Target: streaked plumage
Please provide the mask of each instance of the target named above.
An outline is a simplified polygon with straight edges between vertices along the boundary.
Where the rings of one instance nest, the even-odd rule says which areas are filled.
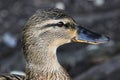
[[[12,75],[0,75],[0,80],[26,80],[25,77],[26,76],[23,76],[11,74]]]

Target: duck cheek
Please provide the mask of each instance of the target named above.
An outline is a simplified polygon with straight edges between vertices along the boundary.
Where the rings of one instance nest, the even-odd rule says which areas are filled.
[[[78,34],[77,36],[77,30],[72,29],[70,30],[69,31],[69,35],[71,39],[76,36],[77,38]]]

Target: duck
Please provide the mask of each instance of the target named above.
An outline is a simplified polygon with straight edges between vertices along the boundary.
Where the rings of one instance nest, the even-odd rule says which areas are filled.
[[[51,9],[40,9],[38,10],[30,17],[23,30],[22,44],[23,46],[23,53],[25,57],[26,61],[26,75],[24,78],[19,76],[20,75],[12,75],[13,80],[72,80],[71,78],[65,69],[59,64],[56,53],[58,47],[65,44],[73,42],[93,44],[97,44],[104,43],[109,41],[109,39],[108,37],[91,31],[83,27],[76,23],[74,19],[67,14],[64,10],[49,8]],[[3,80],[7,80],[4,75],[2,78],[4,77],[6,79]],[[9,78],[8,76],[7,78]],[[0,80],[2,80],[1,78]]]

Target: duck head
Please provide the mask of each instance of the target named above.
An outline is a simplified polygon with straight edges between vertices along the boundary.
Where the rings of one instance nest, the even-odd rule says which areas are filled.
[[[79,26],[72,18],[63,11],[58,9],[46,9],[42,10],[38,10],[28,21],[25,28],[24,27],[23,34],[23,49],[27,62],[37,64],[37,65],[46,64],[48,60],[49,64],[51,60],[52,64],[53,62],[56,58],[55,53],[56,53],[56,49],[61,45],[66,44],[64,43],[75,42],[82,42],[86,43],[95,44],[103,43],[109,41],[109,38],[99,34],[93,32],[88,30],[83,27]]]

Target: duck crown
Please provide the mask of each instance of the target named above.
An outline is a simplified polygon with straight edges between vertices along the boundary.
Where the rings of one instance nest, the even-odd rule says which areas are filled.
[[[35,25],[43,22],[44,21],[53,19],[52,20],[66,19],[65,18],[72,20],[73,20],[74,23],[75,21],[73,19],[62,10],[58,9],[41,9],[37,10],[35,14],[31,17],[27,23],[28,26],[33,25]]]

